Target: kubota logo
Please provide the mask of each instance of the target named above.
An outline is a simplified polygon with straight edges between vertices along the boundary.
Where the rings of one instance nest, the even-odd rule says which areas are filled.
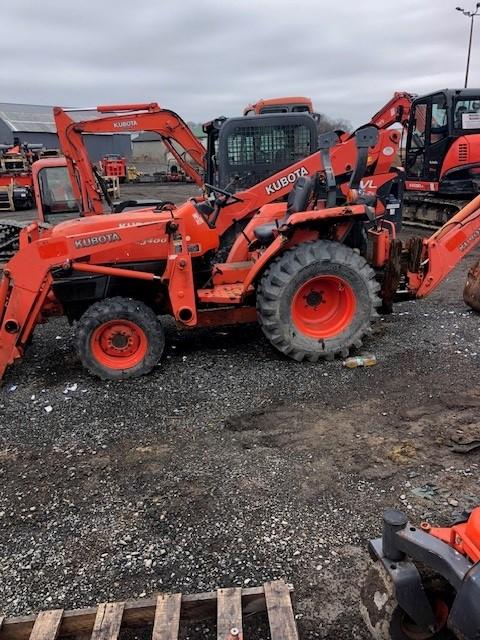
[[[307,169],[303,166],[294,171],[280,178],[266,186],[265,188],[267,195],[271,195],[280,190],[295,182],[299,177],[307,176],[309,173]]]
[[[138,124],[136,120],[125,120],[127,121],[123,121],[113,122],[113,128],[127,128],[137,126],[137,124]]]
[[[74,241],[74,245],[76,249],[88,248],[103,244],[115,242],[122,240],[119,234],[115,232],[111,233],[107,233],[99,235],[78,239]]]
[[[480,237],[480,229],[477,229],[464,241],[459,245],[459,250],[463,252],[475,241]]]

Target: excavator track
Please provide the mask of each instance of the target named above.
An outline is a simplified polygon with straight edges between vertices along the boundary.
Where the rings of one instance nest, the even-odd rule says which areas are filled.
[[[22,223],[14,220],[0,220],[0,269],[3,269],[4,264],[16,253],[19,247],[19,236],[20,232],[26,225],[26,223]]]
[[[452,200],[444,198],[432,197],[424,193],[410,193],[406,192],[404,196],[402,223],[408,226],[422,227],[430,229],[439,228],[444,224],[466,205],[470,201]]]

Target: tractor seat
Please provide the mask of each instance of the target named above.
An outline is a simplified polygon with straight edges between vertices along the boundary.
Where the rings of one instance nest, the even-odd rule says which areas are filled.
[[[263,245],[268,244],[273,240],[274,234],[274,230],[286,223],[291,215],[305,210],[307,206],[313,190],[313,179],[307,176],[305,177],[299,177],[296,181],[292,190],[289,194],[287,201],[287,207],[285,216],[279,220],[277,224],[273,222],[260,225],[254,229],[254,234],[257,240]]]

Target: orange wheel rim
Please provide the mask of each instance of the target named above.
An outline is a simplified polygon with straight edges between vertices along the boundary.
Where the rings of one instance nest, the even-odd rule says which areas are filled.
[[[317,340],[331,338],[341,334],[351,323],[356,313],[356,297],[350,284],[340,277],[331,275],[321,275],[309,279],[296,293],[292,302],[291,312],[293,322],[298,330],[304,335]]]
[[[128,320],[116,319],[102,324],[93,331],[91,338],[91,351],[93,356],[99,364],[111,369],[126,369],[134,367],[142,361],[147,353],[148,345],[148,341],[145,332],[135,323]]]

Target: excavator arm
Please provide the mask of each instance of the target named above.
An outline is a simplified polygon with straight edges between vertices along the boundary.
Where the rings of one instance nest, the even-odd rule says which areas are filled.
[[[395,92],[392,98],[375,114],[372,117],[369,124],[372,124],[376,126],[380,129],[385,129],[396,123],[399,123],[405,127],[408,121],[412,102],[416,96],[406,92]]]
[[[201,187],[204,181],[201,171],[205,168],[205,149],[182,118],[173,111],[161,108],[156,102],[147,104],[103,105],[97,107],[96,111],[106,116],[76,122],[69,113],[75,110],[69,110],[58,107],[54,107],[54,117],[61,149],[67,161],[67,166],[75,196],[82,204],[82,210],[88,214],[102,214],[105,208],[101,192],[83,138],[83,134],[126,133],[147,131],[159,134],[165,145],[188,176]]]

